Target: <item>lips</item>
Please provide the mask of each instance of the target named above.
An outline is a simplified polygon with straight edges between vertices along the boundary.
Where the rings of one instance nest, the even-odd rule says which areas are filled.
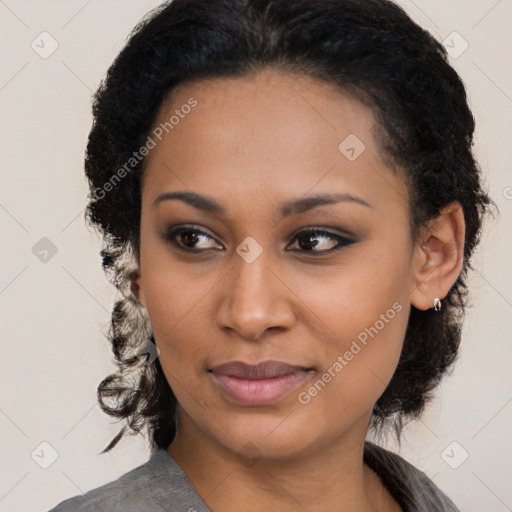
[[[215,382],[227,397],[242,405],[262,405],[272,403],[283,397],[303,383],[311,374],[312,368],[288,364],[280,361],[267,361],[254,365],[249,365],[239,361],[231,361],[214,367],[209,370]]]

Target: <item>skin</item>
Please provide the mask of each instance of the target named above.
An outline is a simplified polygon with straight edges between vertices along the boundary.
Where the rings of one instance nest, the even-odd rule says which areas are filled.
[[[178,435],[168,448],[211,511],[319,510],[401,510],[374,473],[361,460],[372,407],[392,377],[400,355],[411,305],[423,310],[432,307],[434,297],[444,298],[461,272],[465,221],[459,204],[453,202],[412,241],[409,224],[409,194],[402,176],[385,165],[374,137],[375,121],[371,110],[329,84],[268,69],[249,77],[195,82],[178,85],[162,105],[155,127],[164,122],[192,96],[198,103],[146,156],[143,182],[139,273],[133,277],[132,288],[149,316],[160,355],[160,363],[180,405]],[[206,369],[234,359],[254,364],[269,359],[315,368],[306,383],[272,404],[256,406],[237,405],[220,390]],[[349,348],[358,335],[385,315],[395,302],[402,308],[306,405],[299,402],[298,393],[307,391]],[[349,193],[365,200],[370,206],[347,201],[326,205],[282,219],[276,215],[282,202],[323,193]],[[224,215],[204,212],[177,199],[152,204],[161,193],[189,190],[212,198],[226,207]],[[196,239],[185,236],[175,238],[181,246],[203,250],[202,255],[178,250],[165,237],[166,231],[179,224],[192,224],[207,234]],[[320,253],[338,243],[324,234],[314,237],[317,246],[293,235],[315,226],[356,241],[326,256]],[[337,147],[351,133],[365,144],[365,150],[352,162]],[[249,264],[235,250],[250,235],[263,248],[259,257]]]

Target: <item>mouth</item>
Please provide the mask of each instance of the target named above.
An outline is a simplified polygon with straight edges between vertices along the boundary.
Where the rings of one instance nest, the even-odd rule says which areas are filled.
[[[249,365],[239,361],[232,361],[214,367],[208,370],[212,376],[213,380],[222,392],[237,403],[243,405],[260,405],[269,404],[282,398],[301,385],[314,372],[314,368],[292,365],[278,361],[265,361],[256,365]]]

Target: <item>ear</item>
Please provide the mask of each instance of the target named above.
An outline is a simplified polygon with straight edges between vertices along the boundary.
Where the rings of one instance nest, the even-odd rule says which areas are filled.
[[[130,287],[131,291],[141,305],[145,308],[146,306],[143,289],[142,282],[142,278],[140,268],[138,268],[130,273]]]
[[[446,296],[460,274],[463,263],[463,254],[465,234],[465,222],[462,208],[459,202],[452,202],[441,210],[440,214],[421,229],[414,251],[414,274],[413,289],[410,295],[411,302],[417,309],[426,310],[432,307],[434,298],[442,299]]]

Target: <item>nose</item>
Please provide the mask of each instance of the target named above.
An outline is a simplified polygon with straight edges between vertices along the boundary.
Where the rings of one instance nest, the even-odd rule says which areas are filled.
[[[266,257],[264,252],[252,263],[245,262],[238,254],[234,255],[234,265],[224,283],[222,301],[217,311],[217,323],[221,329],[236,332],[242,338],[255,341],[261,339],[268,330],[285,331],[292,328],[296,320],[296,315],[293,308],[293,300],[289,300],[293,294],[283,281],[279,273]]]

